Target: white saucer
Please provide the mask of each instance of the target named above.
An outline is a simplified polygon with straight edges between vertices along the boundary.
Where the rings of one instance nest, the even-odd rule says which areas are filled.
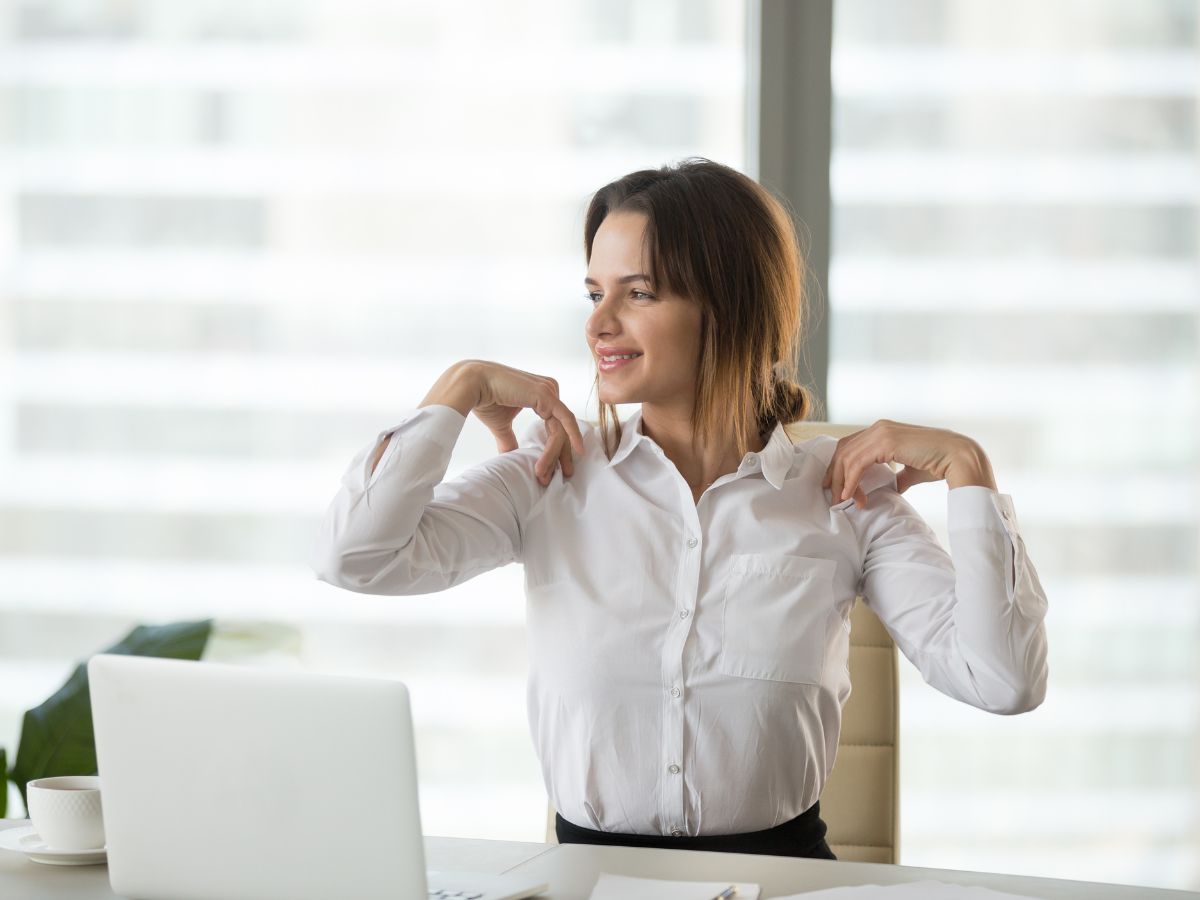
[[[0,830],[0,848],[24,853],[31,861],[54,865],[86,865],[106,863],[107,857],[106,848],[90,850],[59,850],[48,847],[34,829],[32,825]]]

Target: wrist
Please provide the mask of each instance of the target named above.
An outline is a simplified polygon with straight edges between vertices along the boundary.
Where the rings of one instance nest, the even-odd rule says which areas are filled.
[[[463,361],[453,365],[442,374],[419,405],[421,407],[437,404],[451,406],[464,416],[468,416],[472,409],[478,404],[479,390],[476,371],[471,361]]]
[[[990,462],[981,446],[972,441],[957,455],[947,471],[946,478],[949,489],[965,486],[977,485],[987,487],[993,490],[998,490],[994,474]]]

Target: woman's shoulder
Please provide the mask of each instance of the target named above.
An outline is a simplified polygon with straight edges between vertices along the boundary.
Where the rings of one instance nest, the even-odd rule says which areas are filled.
[[[832,461],[839,439],[831,434],[816,432],[810,425],[806,430],[788,426],[787,432],[792,440],[794,453],[798,456],[806,456],[819,462],[819,471],[823,474]],[[895,491],[897,486],[895,470],[889,464],[876,462],[870,464],[861,474],[859,483],[865,493],[869,493],[877,488],[886,486]]]
[[[805,427],[800,424],[785,426],[785,432],[791,441],[794,453],[798,456],[805,455],[817,458],[827,466],[830,462],[837,445],[837,438],[829,434],[814,432],[810,426]]]
[[[523,428],[517,430],[518,444],[521,449],[529,448],[539,450],[544,449],[549,438],[548,422],[539,416],[536,416],[525,424]],[[586,450],[590,453],[600,445],[600,433],[598,423],[593,421],[577,417],[576,419]]]

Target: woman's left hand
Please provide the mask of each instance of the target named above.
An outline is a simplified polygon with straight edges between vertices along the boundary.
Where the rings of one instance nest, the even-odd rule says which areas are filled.
[[[866,495],[858,485],[862,475],[874,463],[900,462],[905,467],[897,472],[897,490],[902,493],[915,484],[946,479],[951,488],[973,483],[997,489],[989,461],[981,446],[969,437],[949,430],[908,424],[882,419],[868,427],[839,439],[821,487],[831,487],[834,505],[853,496],[859,508],[866,507]]]

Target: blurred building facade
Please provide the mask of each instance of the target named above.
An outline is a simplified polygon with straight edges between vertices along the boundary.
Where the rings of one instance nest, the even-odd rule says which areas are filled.
[[[0,283],[5,347],[0,372],[0,744],[14,753],[22,714],[58,688],[75,664],[138,624],[214,616],[223,622],[268,621],[293,626],[268,661],[405,680],[412,688],[425,827],[429,833],[537,840],[544,835],[546,796],[525,723],[524,589],[518,566],[491,572],[442,595],[401,598],[357,596],[317,582],[305,562],[318,521],[353,453],[421,400],[441,372],[459,358],[486,358],[558,378],[566,401],[583,416],[593,377],[583,330],[590,307],[583,284],[582,219],[591,192],[628,171],[699,153],[741,168],[745,159],[745,4],[739,3],[526,2],[449,4],[319,0],[152,2],[17,2],[0,3]],[[465,427],[447,477],[497,452],[489,433],[472,417]]]
[[[1200,890],[1200,590],[1197,525],[1200,299],[1197,259],[1197,57],[1200,4],[1176,1],[1055,3],[972,0],[835,0],[829,404],[831,419],[867,424],[881,417],[949,428],[979,440],[993,462],[1000,491],[1011,494],[1026,543],[1049,598],[1050,687],[1044,706],[1024,716],[1003,719],[972,710],[927,688],[912,665],[902,665],[901,859],[905,863]],[[906,494],[947,545],[945,486],[926,484]]]

